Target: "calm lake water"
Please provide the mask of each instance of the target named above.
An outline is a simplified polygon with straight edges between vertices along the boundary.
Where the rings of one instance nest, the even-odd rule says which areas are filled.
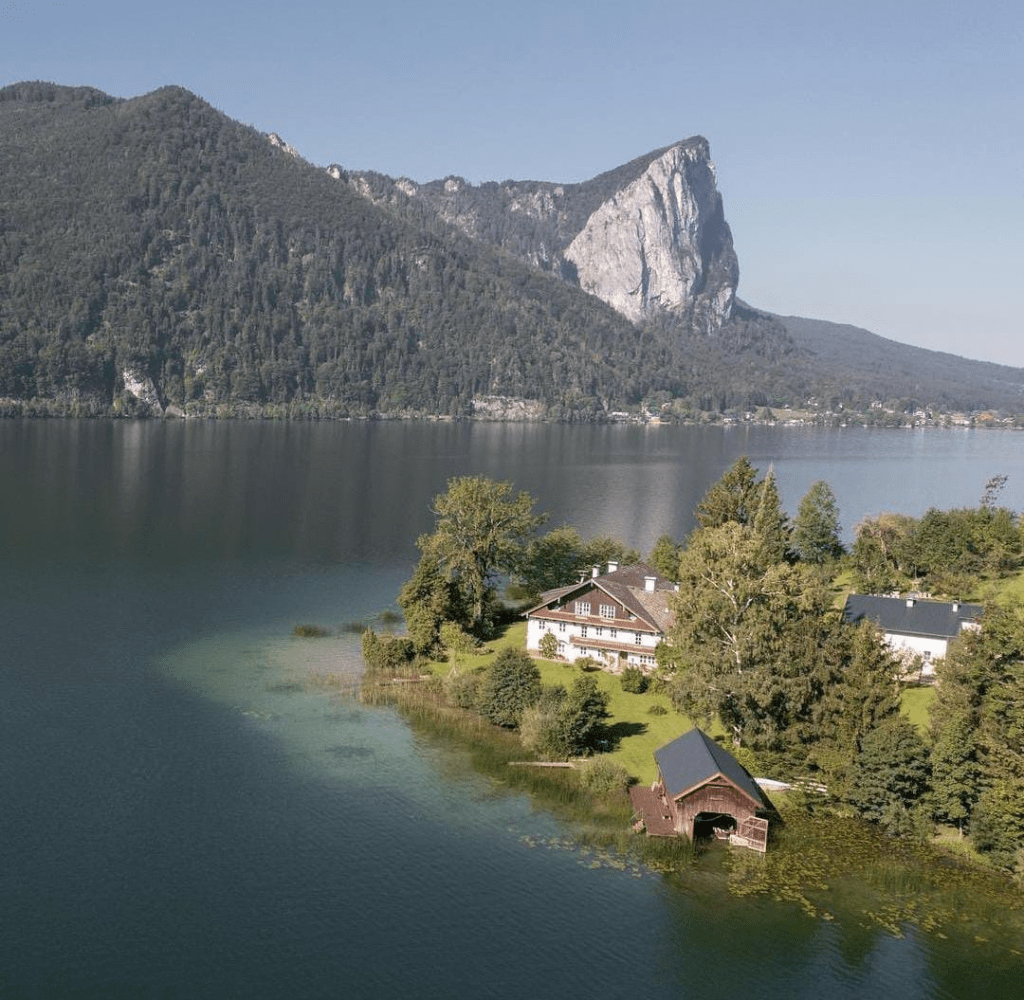
[[[673,878],[595,859],[573,846],[570,829],[471,769],[463,753],[414,731],[392,711],[327,698],[296,682],[314,672],[359,676],[358,640],[345,636],[312,643],[289,638],[296,621],[338,625],[372,616],[390,604],[416,559],[415,538],[432,527],[428,504],[453,475],[478,473],[511,480],[534,495],[552,522],[619,536],[646,552],[662,532],[683,537],[702,493],[740,454],[776,471],[784,504],[792,512],[814,479],[828,479],[840,500],[846,534],[864,514],[976,504],[989,476],[1009,475],[1003,502],[1024,509],[1024,436],[994,432],[504,426],[500,425],[0,422],[0,777],[1,997],[77,998],[478,997],[698,997],[713,991],[756,997],[1020,997],[1024,991],[1024,943],[971,932],[891,937],[856,912],[823,924],[787,904],[730,897],[716,856]]]

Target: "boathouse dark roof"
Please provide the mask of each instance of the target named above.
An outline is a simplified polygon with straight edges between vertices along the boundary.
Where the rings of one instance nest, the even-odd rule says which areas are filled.
[[[655,751],[655,758],[660,771],[666,794],[673,799],[690,791],[720,774],[761,806],[764,801],[759,789],[753,779],[735,758],[700,729],[695,728]]]
[[[958,602],[945,602],[912,598],[865,595],[849,595],[843,612],[845,621],[856,623],[866,619],[876,622],[883,631],[889,634],[950,639],[958,635],[964,626],[976,623],[982,617],[983,605]]]

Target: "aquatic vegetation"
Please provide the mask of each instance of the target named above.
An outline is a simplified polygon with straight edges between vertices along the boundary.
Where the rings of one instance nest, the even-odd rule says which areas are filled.
[[[297,637],[304,638],[321,638],[331,635],[330,630],[320,625],[305,623],[307,624],[295,624],[292,634]]]
[[[799,797],[788,803],[780,798],[781,823],[773,826],[768,854],[762,858],[745,851],[728,853],[728,891],[739,896],[761,895],[798,905],[811,917],[834,920],[840,911],[848,918],[851,913],[895,936],[901,936],[910,925],[932,933],[955,922],[971,921],[983,926],[1001,925],[1014,928],[1018,936],[1024,928],[1024,895],[998,873],[965,863],[926,844],[884,835],[878,828],[852,816],[843,816],[824,808],[809,807]]]

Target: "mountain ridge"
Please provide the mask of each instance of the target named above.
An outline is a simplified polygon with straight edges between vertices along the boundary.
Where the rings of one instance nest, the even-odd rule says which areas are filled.
[[[529,402],[506,411],[557,420],[606,419],[620,411],[687,419],[828,397],[865,410],[875,398],[900,400],[891,379],[846,355],[844,372],[831,369],[841,354],[801,323],[787,324],[734,298],[739,270],[717,187],[706,186],[702,211],[687,216],[684,169],[673,167],[673,191],[653,182],[624,195],[673,149],[693,154],[706,183],[714,182],[706,140],[699,136],[652,151],[578,185],[506,181],[474,186],[454,177],[419,185],[378,174],[311,165],[280,139],[234,121],[185,88],[170,85],[135,98],[113,98],[98,90],[27,81],[0,89],[0,404],[4,413],[256,415],[302,417],[495,415],[494,398]],[[652,293],[638,322],[582,287],[588,263],[565,252],[603,206],[619,197],[661,225],[660,244],[624,241],[622,253],[665,253],[648,271],[648,291],[676,266],[691,266],[693,294],[669,305]],[[957,409],[1018,409],[1024,371],[997,365],[999,378],[962,360],[958,380],[945,375],[913,397],[926,405]],[[728,309],[700,305],[703,292],[728,297]],[[906,347],[919,374],[928,350]],[[606,228],[619,232],[626,223],[612,219]]]

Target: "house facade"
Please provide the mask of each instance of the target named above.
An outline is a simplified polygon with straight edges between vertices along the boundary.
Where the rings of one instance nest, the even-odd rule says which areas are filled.
[[[880,628],[887,644],[901,660],[920,656],[922,663],[921,674],[923,678],[934,676],[934,662],[945,657],[949,642],[965,629],[977,628],[983,611],[982,605],[956,601],[943,602],[912,597],[885,597],[870,595],[849,595],[844,608],[844,620],[854,624],[866,619],[872,621]]]
[[[645,563],[622,566],[610,561],[604,574],[595,566],[590,576],[575,584],[543,593],[538,604],[527,612],[527,650],[539,653],[541,639],[550,632],[558,642],[558,655],[570,661],[580,657],[591,657],[611,672],[618,673],[630,665],[649,673],[656,667],[655,648],[664,640],[673,620],[668,598],[677,588]]]

